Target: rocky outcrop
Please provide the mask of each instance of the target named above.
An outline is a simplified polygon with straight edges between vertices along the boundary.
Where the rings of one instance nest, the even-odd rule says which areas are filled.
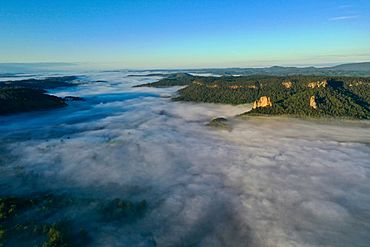
[[[287,89],[291,89],[293,87],[293,83],[290,81],[284,81],[283,83],[282,81],[282,86]]]
[[[225,129],[231,131],[232,128],[231,127],[229,124],[227,119],[222,117],[217,118],[213,119],[207,124],[207,126],[215,128]]]
[[[242,86],[238,85],[232,85],[230,86],[229,87],[229,88],[234,90],[242,88]]]
[[[256,100],[253,104],[253,109],[264,107],[272,107],[272,103],[270,97],[266,96],[261,96],[259,100]]]
[[[355,87],[359,86],[364,85],[370,86],[370,84],[368,81],[367,83],[362,81],[354,81],[356,82],[352,82],[347,86],[351,87]]]
[[[310,102],[309,103],[310,107],[316,110],[317,109],[317,105],[316,98],[315,96],[311,96],[310,98]]]
[[[312,89],[317,88],[325,88],[328,84],[327,80],[323,80],[323,81],[312,82],[308,83],[307,87]]]
[[[203,83],[199,81],[195,80],[192,82],[192,83],[196,85],[203,85]]]
[[[228,87],[228,88],[236,90],[235,89],[247,88],[248,89],[255,89],[257,88],[256,85],[232,85]]]

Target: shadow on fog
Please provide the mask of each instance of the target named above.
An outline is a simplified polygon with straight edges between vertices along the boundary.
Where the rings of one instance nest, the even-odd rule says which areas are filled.
[[[165,91],[120,93],[106,93],[125,89],[124,86],[111,88],[112,84],[91,85],[76,95],[85,97],[85,101],[70,102],[68,107],[53,111],[29,113],[0,118],[1,147],[5,147],[9,160],[0,160],[1,177],[0,186],[2,192],[15,192],[48,190],[63,191],[68,195],[87,196],[103,198],[121,197],[148,201],[149,209],[143,218],[136,222],[125,225],[120,222],[94,223],[95,212],[88,213],[83,217],[72,210],[62,209],[61,213],[79,222],[93,232],[93,246],[184,246],[279,246],[303,246],[307,243],[311,246],[349,246],[352,242],[364,247],[370,241],[369,228],[369,147],[364,141],[369,132],[368,124],[358,122],[346,124],[276,118],[255,118],[229,120],[233,127],[232,131],[211,130],[203,125],[212,118],[220,115],[230,118],[246,108],[210,104],[185,104],[158,97]],[[139,90],[154,90],[143,88]]]
[[[107,117],[117,115],[128,110],[130,105],[115,104],[135,99],[151,97],[155,98],[160,96],[153,93],[137,92],[139,93],[131,92],[129,93],[111,93],[88,96],[84,97],[82,101],[74,101],[68,102],[68,106],[64,108],[44,111],[39,111],[27,113],[23,113],[9,116],[0,116],[0,135],[4,138],[13,135],[21,135],[20,138],[24,135],[29,135],[34,139],[39,139],[48,138],[49,135],[54,138],[73,133],[73,131],[69,132],[65,129],[58,129],[58,125],[64,125],[93,122]]]

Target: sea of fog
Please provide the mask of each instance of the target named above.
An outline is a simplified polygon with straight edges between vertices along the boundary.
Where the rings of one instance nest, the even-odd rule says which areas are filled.
[[[250,117],[246,118],[232,117],[250,109],[250,105],[234,106],[172,102],[170,98],[179,88],[133,88],[132,86],[157,80],[161,77],[138,77],[128,76],[128,72],[105,72],[81,73],[81,84],[75,87],[54,90],[49,92],[59,96],[82,96],[86,100],[71,102],[67,108],[0,117],[0,195],[24,195],[45,191],[76,196],[87,196],[97,198],[123,198],[134,201],[147,200],[148,210],[142,218],[129,224],[117,222],[96,222],[94,215],[77,213],[69,208],[63,215],[81,223],[93,235],[92,246],[294,246],[369,246],[370,240],[370,121],[305,120],[277,117]],[[221,116],[229,118],[232,130],[213,129],[205,125],[210,119]]]

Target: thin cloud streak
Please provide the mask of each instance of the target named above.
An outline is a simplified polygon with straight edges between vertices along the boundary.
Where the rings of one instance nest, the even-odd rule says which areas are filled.
[[[330,18],[329,21],[334,21],[347,20],[356,19],[360,17],[357,15],[352,15],[350,16],[339,16]]]

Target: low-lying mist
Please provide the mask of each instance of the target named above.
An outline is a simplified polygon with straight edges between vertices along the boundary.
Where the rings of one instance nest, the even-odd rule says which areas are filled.
[[[22,114],[0,118],[0,177],[0,194],[18,196],[47,192],[59,196],[100,200],[111,200],[121,198],[135,202],[146,201],[147,209],[143,215],[134,220],[99,220],[99,210],[95,210],[96,202],[91,201],[61,208],[57,217],[70,219],[85,229],[91,236],[90,246],[366,246],[370,241],[370,125],[369,121],[302,120],[290,118],[232,117],[248,110],[250,106],[232,106],[173,102],[167,97],[175,94],[176,89],[131,88],[133,85],[152,81],[156,78],[127,78],[124,73],[98,73],[89,75],[87,82],[79,87],[52,91],[56,95],[71,95],[84,97],[85,101],[73,102],[66,108],[53,111]],[[213,117],[228,117],[232,131],[212,128],[205,126]]]

